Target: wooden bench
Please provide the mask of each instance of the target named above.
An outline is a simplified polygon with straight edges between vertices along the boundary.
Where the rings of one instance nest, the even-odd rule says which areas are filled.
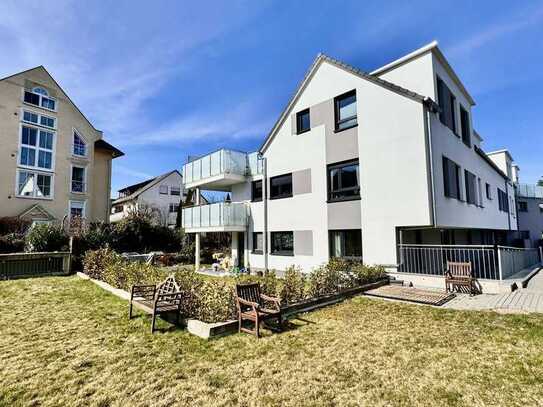
[[[470,262],[451,262],[447,261],[447,269],[445,273],[445,287],[447,292],[453,291],[462,287],[468,287],[470,295],[474,294],[474,279],[472,270],[472,266]]]
[[[282,324],[282,315],[280,305],[280,301],[278,298],[265,295],[260,292],[260,285],[257,283],[241,284],[236,285],[236,302],[238,314],[239,332],[246,332],[255,335],[258,339],[260,336],[260,323],[266,321],[273,319],[277,319],[280,328]],[[243,321],[250,321],[254,323],[254,329],[250,329],[243,327]],[[274,308],[266,308],[266,302],[271,304]]]
[[[131,291],[129,317],[131,320],[132,316],[133,303],[141,309],[152,316],[151,333],[154,333],[156,317],[163,314],[170,313],[175,313],[176,319],[176,323],[179,324],[181,301],[183,294],[180,290],[179,286],[173,276],[169,276],[165,281],[157,285],[133,285]]]

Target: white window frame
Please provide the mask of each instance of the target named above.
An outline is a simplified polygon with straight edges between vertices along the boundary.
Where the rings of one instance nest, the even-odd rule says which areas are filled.
[[[57,112],[58,110],[58,99],[53,97],[49,96],[49,94],[46,96],[35,92],[34,89],[41,88],[45,90],[47,90],[45,88],[41,87],[35,87],[32,89],[27,89],[23,87],[22,90],[22,103],[25,105],[30,106],[52,112]],[[27,102],[24,99],[25,92],[28,92],[36,95],[39,96],[39,105],[35,105]],[[47,107],[42,106],[42,100],[44,97],[53,100],[55,103],[55,109],[51,109]]]
[[[23,168],[27,169],[36,170],[44,172],[55,172],[56,152],[56,145],[57,135],[56,131],[54,131],[48,128],[31,124],[24,122],[20,122],[19,139],[17,163],[19,168]],[[22,164],[21,161],[22,156],[21,152],[23,146],[36,149],[34,165],[38,163],[39,157],[39,151],[52,152],[52,163],[51,168],[43,168],[36,165],[32,166],[26,164]],[[34,128],[38,131],[36,143],[35,147],[22,144],[22,131],[23,127],[29,127]],[[39,147],[40,131],[45,131],[53,134],[52,150],[46,149]]]
[[[45,129],[57,131],[57,118],[52,116],[40,113],[31,109],[25,108],[21,108],[20,112],[21,116],[21,122],[27,124],[31,124],[29,125],[41,127]],[[38,123],[34,123],[29,121],[24,120],[24,114],[25,112],[37,115],[38,117]],[[41,119],[42,117],[46,117],[54,120],[54,126],[52,127],[46,126],[42,124],[41,123]]]
[[[89,145],[88,140],[84,137],[80,131],[78,131],[74,126],[72,129],[71,150],[71,154],[73,157],[82,158],[88,158],[89,154]],[[76,134],[82,140],[85,145],[85,154],[83,155],[75,154],[75,136]]]
[[[159,195],[169,195],[170,188],[169,187],[167,184],[160,184],[158,189]],[[164,187],[166,188],[166,192],[165,193],[161,192],[161,188]]]
[[[85,200],[69,200],[68,211],[68,216],[70,220],[72,219],[72,215],[71,212],[72,206],[74,203],[83,205],[82,206],[82,214],[81,218],[84,219],[86,219],[86,207],[87,201]]]
[[[71,164],[70,169],[70,185],[69,187],[70,193],[75,194],[83,195],[87,193],[87,188],[88,184],[87,179],[87,167],[88,166],[84,165]],[[83,185],[83,190],[82,192],[76,191],[73,190],[73,169],[76,168],[80,168],[84,170]]]
[[[16,169],[15,182],[15,196],[18,198],[28,199],[47,200],[54,200],[54,174],[49,172],[42,171],[38,171],[31,169],[21,168]],[[29,196],[19,195],[19,176],[20,172],[25,172],[34,174],[34,180],[33,195]],[[49,176],[51,179],[50,196],[45,197],[41,197],[36,195],[38,178],[38,175]]]

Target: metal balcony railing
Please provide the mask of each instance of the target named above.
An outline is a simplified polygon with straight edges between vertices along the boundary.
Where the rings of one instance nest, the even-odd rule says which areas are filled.
[[[543,187],[541,186],[529,184],[518,184],[517,187],[517,195],[521,197],[530,198],[538,198],[543,199]]]

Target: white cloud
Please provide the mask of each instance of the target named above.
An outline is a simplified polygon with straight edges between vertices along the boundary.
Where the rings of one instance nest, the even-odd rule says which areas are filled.
[[[121,165],[115,164],[115,171],[123,175],[127,175],[127,176],[142,180],[142,181],[148,179],[152,178],[156,175],[152,175],[148,173],[141,171],[132,169]]]
[[[447,55],[452,57],[467,54],[493,41],[506,34],[510,34],[539,24],[543,21],[543,7],[537,8],[539,9],[526,11],[522,17],[509,19],[507,22],[499,22],[485,28],[474,35],[447,49]]]

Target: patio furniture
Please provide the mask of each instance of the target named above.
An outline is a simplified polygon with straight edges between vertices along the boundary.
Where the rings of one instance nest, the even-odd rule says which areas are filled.
[[[260,336],[260,323],[273,319],[277,319],[280,328],[282,323],[282,312],[280,306],[280,301],[278,298],[265,295],[260,292],[260,285],[257,283],[249,284],[236,284],[236,302],[238,314],[239,332],[246,332],[255,335],[258,339]],[[243,321],[250,321],[254,323],[254,329],[244,328]],[[273,308],[267,308],[266,304],[271,304]]]
[[[445,273],[445,287],[447,292],[464,287],[468,287],[470,295],[474,294],[474,279],[473,275],[471,262],[451,262],[447,261],[447,269]]]
[[[129,314],[129,318],[132,319],[132,311],[134,303],[141,309],[148,314],[152,315],[151,333],[154,333],[156,317],[163,314],[170,313],[175,313],[176,319],[176,324],[179,324],[180,310],[181,299],[183,295],[173,275],[168,277],[165,281],[157,285],[132,285],[131,292]]]

